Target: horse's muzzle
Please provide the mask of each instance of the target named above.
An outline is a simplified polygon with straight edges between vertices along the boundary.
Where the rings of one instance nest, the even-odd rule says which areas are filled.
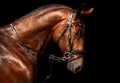
[[[76,73],[80,71],[84,68],[84,63],[83,65],[84,59],[84,57],[80,57],[80,58],[73,60],[67,62],[67,65],[68,71],[69,69],[72,73]],[[76,58],[77,55],[73,55],[75,56],[72,58],[70,59],[72,59]]]

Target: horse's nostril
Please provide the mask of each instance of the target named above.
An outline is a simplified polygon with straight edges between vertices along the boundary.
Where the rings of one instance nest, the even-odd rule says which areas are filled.
[[[76,73],[82,70],[82,67],[77,67],[75,71]]]

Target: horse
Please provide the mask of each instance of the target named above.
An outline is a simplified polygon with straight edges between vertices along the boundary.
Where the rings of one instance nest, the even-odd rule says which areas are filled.
[[[94,8],[91,8],[87,10],[85,10],[82,8],[77,10],[70,7],[63,5],[54,4],[50,5],[40,7],[37,9],[18,19],[17,19],[9,24],[1,26],[0,29],[0,83],[34,83],[35,81],[36,72],[37,66],[36,67],[38,57],[43,56],[46,49],[46,46],[48,46],[48,43],[52,40],[57,44],[58,48],[60,48],[62,54],[61,57],[59,57],[52,55],[51,54],[49,58],[54,60],[61,61],[66,61],[67,63],[67,67],[71,72],[76,73],[80,71],[83,67],[84,63],[84,59],[83,55],[85,51],[84,48],[84,34],[85,30],[84,21],[82,18],[82,16],[91,14]]]

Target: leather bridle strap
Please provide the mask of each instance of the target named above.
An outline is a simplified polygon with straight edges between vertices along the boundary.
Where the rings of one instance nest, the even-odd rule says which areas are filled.
[[[72,51],[67,51],[64,53],[65,55],[70,53],[71,54],[79,55],[83,56],[86,52],[84,49],[83,51],[77,50],[70,50]]]
[[[71,41],[71,32],[72,24],[75,23],[73,24],[78,24],[78,25],[83,27],[84,29],[84,26],[80,23],[71,19],[73,19],[73,14],[77,11],[73,10],[72,9],[71,14],[69,18],[68,23],[62,32],[60,36],[57,40],[56,42],[58,42],[68,29],[68,51],[65,52],[63,57],[61,57],[61,60],[64,56],[64,59],[67,54],[70,55],[70,58],[68,58],[66,57],[67,60],[70,59],[72,54],[80,55],[80,57],[79,58],[83,56],[84,55],[86,51],[84,50],[76,50],[72,49],[72,48],[71,44],[72,46]],[[77,59],[78,59],[78,58],[77,57]]]

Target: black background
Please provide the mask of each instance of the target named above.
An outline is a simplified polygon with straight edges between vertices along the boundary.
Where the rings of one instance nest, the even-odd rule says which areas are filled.
[[[11,23],[13,21],[20,18],[21,17],[25,15],[31,11],[41,6],[48,4],[63,4],[71,7],[75,9],[77,9],[83,1],[84,2],[86,3],[86,7],[84,8],[88,9],[90,7],[95,7],[94,11],[93,12],[90,16],[85,18],[86,31],[85,38],[85,48],[87,52],[85,58],[85,66],[84,70],[76,74],[74,74],[67,70],[66,65],[62,63],[59,63],[55,62],[53,68],[52,77],[46,82],[48,83],[52,82],[53,83],[65,83],[69,82],[74,83],[80,83],[93,82],[97,82],[97,76],[98,72],[97,71],[97,58],[98,44],[97,40],[98,40],[97,36],[98,32],[96,25],[96,0],[1,0],[0,3],[0,26]],[[39,69],[37,81],[40,83],[42,82],[48,73],[49,68],[48,65],[48,60],[45,58],[44,58],[40,61],[39,62]],[[48,47],[48,50],[51,51],[56,51],[56,46],[53,46],[55,45],[51,43],[51,46]],[[52,50],[49,49],[52,47]]]

